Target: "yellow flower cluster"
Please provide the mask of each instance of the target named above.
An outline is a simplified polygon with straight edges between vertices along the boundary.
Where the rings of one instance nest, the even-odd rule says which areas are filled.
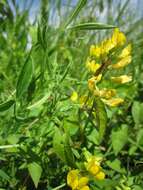
[[[118,29],[115,29],[111,37],[111,38],[105,40],[98,45],[91,45],[90,50],[90,57],[87,59],[86,66],[88,70],[95,74],[88,80],[88,87],[91,92],[96,96],[100,97],[103,102],[109,106],[117,106],[124,102],[123,98],[115,97],[112,96],[116,96],[116,90],[114,89],[107,89],[105,88],[100,90],[97,86],[97,83],[100,82],[103,77],[103,71],[107,71],[109,69],[119,69],[124,67],[128,65],[131,61],[131,44],[130,44],[125,47],[126,39],[125,35]],[[123,75],[115,77],[111,77],[111,81],[117,83],[123,84],[132,81],[132,77],[127,75]],[[111,65],[112,61],[111,58],[113,54],[115,58],[116,56],[117,63]],[[120,54],[118,53],[118,49],[122,49],[121,53]]]
[[[79,170],[78,169],[74,169],[69,171],[67,177],[67,182],[68,186],[70,186],[72,190],[90,190],[89,185],[88,187],[89,177],[93,177],[91,178],[98,180],[103,180],[105,178],[105,174],[102,170],[101,166],[100,165],[100,158],[96,158],[95,156],[92,156],[87,159],[87,162],[85,162],[85,167],[87,175],[86,176],[82,176]]]
[[[102,170],[101,165],[100,167],[100,163],[98,159],[99,158],[97,158],[94,156],[93,156],[89,158],[85,164],[87,170],[95,179],[102,180],[105,178],[105,174]]]
[[[73,170],[69,171],[68,175],[67,176],[67,181],[68,187],[69,185],[72,189],[73,190],[90,190],[89,186],[87,185],[88,183],[88,177],[85,177],[81,176],[80,171],[76,169],[77,170]]]
[[[98,46],[92,45],[91,44],[90,51],[90,56],[92,56],[98,58],[102,58],[103,56],[108,54],[112,50],[115,48],[119,47],[125,44],[126,42],[126,35],[125,37],[124,33],[120,32],[118,28],[117,27],[114,31],[112,36],[110,37],[112,38],[107,39],[102,42]]]
[[[105,72],[108,70],[119,69],[123,68],[128,65],[131,61],[132,60],[131,53],[131,43],[126,46],[126,37],[123,32],[119,31],[120,30],[116,28],[113,33],[111,37],[105,40],[99,44],[97,45],[91,45],[89,54],[90,54],[86,62],[86,67],[89,71],[93,73],[93,76],[89,79],[88,80],[88,87],[94,96],[99,97],[100,97],[103,102],[109,106],[114,107],[119,105],[123,103],[125,99],[118,97],[115,89],[111,89],[103,88],[105,89],[100,89],[97,87],[98,83],[102,81],[103,77],[103,72]],[[125,75],[122,75],[118,76],[114,76],[110,77],[111,82],[112,82],[120,84],[124,84],[132,81],[132,76]],[[78,96],[77,92],[74,91],[71,96],[71,99],[73,102],[77,102],[78,98],[80,99],[80,104],[83,105],[87,98],[88,102],[89,100],[90,99],[85,96],[80,98]],[[112,55],[116,61],[116,63],[112,64]]]

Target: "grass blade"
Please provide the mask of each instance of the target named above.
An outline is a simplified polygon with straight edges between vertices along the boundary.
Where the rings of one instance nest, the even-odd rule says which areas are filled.
[[[33,73],[33,63],[31,59],[31,58],[27,60],[24,65],[21,71],[20,75],[18,79],[16,91],[16,94],[17,98],[20,98],[27,89],[31,81]]]
[[[72,11],[70,16],[69,17],[69,18],[65,24],[65,28],[66,27],[71,23],[73,19],[75,19],[81,10],[85,5],[87,2],[87,0],[79,0],[79,1],[76,6],[74,10]]]
[[[97,30],[110,29],[117,28],[115,26],[101,23],[88,22],[90,23],[84,23],[78,24],[74,26],[69,27],[68,29],[77,30]]]

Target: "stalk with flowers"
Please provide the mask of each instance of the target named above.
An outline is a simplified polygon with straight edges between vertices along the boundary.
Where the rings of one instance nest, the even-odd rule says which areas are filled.
[[[86,67],[91,74],[92,72],[92,77],[88,79],[87,85],[88,85],[89,92],[83,95],[78,93],[74,91],[71,96],[71,100],[76,103],[80,104],[81,108],[91,110],[90,114],[94,114],[95,109],[95,115],[96,119],[102,119],[97,117],[98,113],[96,111],[100,112],[100,103],[105,106],[114,107],[118,106],[124,103],[124,99],[118,96],[118,94],[115,88],[103,88],[101,83],[105,81],[103,80],[107,80],[111,83],[115,83],[124,85],[124,84],[132,81],[132,76],[123,74],[120,75],[108,75],[108,72],[113,73],[111,72],[121,70],[122,74],[124,71],[123,69],[129,64],[131,63],[131,44],[127,44],[127,40],[125,34],[117,28],[113,31],[113,33],[110,38],[103,40],[100,44],[96,45],[91,45],[89,53],[89,57],[87,59],[86,63]],[[78,169],[71,169],[67,175],[67,183],[71,188],[73,190],[89,190],[90,188],[88,184],[90,180],[104,180],[105,176],[106,176],[100,165],[102,159],[95,156],[91,155],[91,153],[86,150],[83,152],[86,156],[86,161],[82,170]],[[105,129],[102,129],[102,139],[105,132]],[[107,126],[98,126],[104,128]]]

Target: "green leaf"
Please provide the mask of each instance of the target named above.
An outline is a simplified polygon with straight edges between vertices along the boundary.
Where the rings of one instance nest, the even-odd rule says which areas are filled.
[[[129,155],[133,155],[136,151],[138,147],[136,145],[132,145],[129,150]]]
[[[93,129],[89,135],[88,134],[87,139],[96,145],[99,145],[99,134],[97,130],[95,129]]]
[[[8,143],[13,144],[17,144],[19,140],[20,136],[20,135],[15,134],[11,134],[9,135],[8,135],[7,139],[6,139]]]
[[[48,92],[44,97],[39,100],[26,108],[29,109],[34,109],[38,107],[39,107],[46,102],[50,95]]]
[[[142,190],[143,187],[142,187],[138,185],[134,185],[133,188],[133,190]]]
[[[55,128],[55,133],[53,139],[53,148],[55,152],[61,160],[65,161],[64,147],[63,142],[63,136],[58,128]]]
[[[71,140],[69,135],[68,132],[66,132],[65,137],[64,148],[65,156],[67,164],[73,168],[75,168],[76,167],[75,160],[73,152],[71,148],[70,142]]]
[[[18,79],[16,90],[16,97],[19,98],[23,95],[23,93],[27,90],[32,78],[33,74],[33,63],[31,58],[27,58],[27,59],[21,71],[20,75]]]
[[[102,180],[96,180],[93,182],[97,185],[97,189],[99,190],[108,189],[106,190],[111,190],[112,188],[112,190],[116,188],[114,187],[118,184],[118,180],[110,179],[106,179]],[[94,185],[92,189],[95,189],[95,185]]]
[[[120,173],[125,173],[125,169],[121,168],[121,164],[120,160],[116,159],[112,161],[107,161],[106,164],[112,169]]]
[[[38,187],[38,184],[42,173],[42,169],[40,165],[38,163],[34,162],[33,162],[29,164],[28,165],[28,169],[31,177],[33,181],[36,188]]]
[[[79,30],[99,30],[108,29],[117,28],[115,26],[101,23],[88,22],[90,23],[84,23],[78,24],[74,26],[69,27],[68,29],[73,29],[76,30],[74,29]]]
[[[71,13],[65,25],[65,27],[69,25],[72,21],[74,19],[75,19],[81,10],[85,5],[87,2],[87,0],[79,0],[75,8]]]
[[[115,155],[117,155],[122,149],[127,142],[128,140],[128,127],[126,125],[122,125],[120,128],[115,131],[113,129],[111,136],[111,137],[113,148]]]
[[[135,101],[133,104],[132,109],[132,115],[135,123],[138,124],[143,123],[143,119],[142,115],[143,111],[143,104],[139,102]]]
[[[0,105],[0,112],[8,110],[15,102],[14,100],[10,100],[5,102],[1,104]]]
[[[9,181],[10,179],[10,178],[1,168],[0,170],[0,177],[4,179],[5,180]]]
[[[143,146],[143,129],[140,129],[137,134],[137,144]]]
[[[94,102],[94,106],[96,114],[97,123],[99,127],[99,139],[100,143],[102,142],[105,132],[107,124],[107,115],[104,104],[99,98],[97,99],[95,99]]]

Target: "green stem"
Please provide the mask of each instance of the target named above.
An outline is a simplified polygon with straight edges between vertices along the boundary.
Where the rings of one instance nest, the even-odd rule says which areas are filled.
[[[66,185],[66,183],[63,184],[52,189],[52,190],[56,190],[60,189]]]

